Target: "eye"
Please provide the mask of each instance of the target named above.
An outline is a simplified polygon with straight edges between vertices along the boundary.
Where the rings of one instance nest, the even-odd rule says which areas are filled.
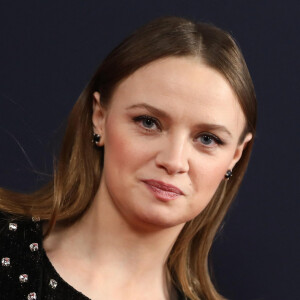
[[[136,117],[133,119],[137,124],[138,122],[140,126],[149,131],[157,130],[158,128],[160,131],[160,125],[158,120],[157,119],[150,116],[144,115]]]
[[[223,142],[216,136],[211,134],[205,133],[196,138],[200,141],[200,143],[204,145],[204,146],[213,147],[217,145],[223,145]]]

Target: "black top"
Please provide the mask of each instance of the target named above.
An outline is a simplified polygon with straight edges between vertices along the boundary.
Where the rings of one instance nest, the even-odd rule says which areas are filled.
[[[42,225],[38,218],[26,219],[14,219],[11,215],[0,213],[0,296],[0,300],[8,299],[17,300],[56,300],[60,299],[73,300],[91,300],[78,291],[62,279],[49,260],[43,248],[42,229]],[[184,296],[179,293],[178,300],[184,300]]]

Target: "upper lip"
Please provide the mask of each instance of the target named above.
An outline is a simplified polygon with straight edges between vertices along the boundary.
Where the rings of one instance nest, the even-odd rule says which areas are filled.
[[[142,181],[150,185],[165,191],[172,192],[177,194],[184,195],[184,194],[180,189],[173,185],[165,183],[164,182],[151,179],[152,180],[144,180]]]

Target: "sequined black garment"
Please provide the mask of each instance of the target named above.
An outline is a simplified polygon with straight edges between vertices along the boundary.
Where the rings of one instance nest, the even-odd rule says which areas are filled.
[[[1,262],[0,269],[0,300],[63,300],[88,300],[90,299],[76,290],[60,277],[49,260],[43,248],[42,241],[42,225],[38,218],[26,219],[16,219],[7,214],[0,213],[0,258]],[[178,300],[183,300],[184,296],[178,295]]]

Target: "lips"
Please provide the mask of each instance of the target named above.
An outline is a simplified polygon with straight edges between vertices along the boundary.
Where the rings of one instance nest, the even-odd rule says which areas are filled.
[[[164,201],[168,201],[173,200],[184,194],[180,189],[172,185],[164,183],[164,182],[153,180],[143,180],[147,187],[154,195],[154,196],[160,200]]]

